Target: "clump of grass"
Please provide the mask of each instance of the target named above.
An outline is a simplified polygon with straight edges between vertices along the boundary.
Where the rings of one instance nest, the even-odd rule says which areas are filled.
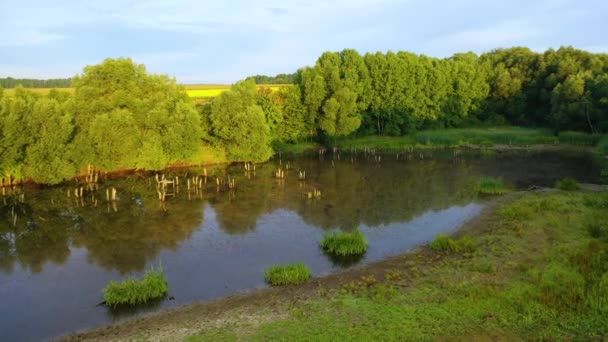
[[[469,253],[473,253],[477,249],[477,245],[475,241],[469,236],[465,236],[457,240],[453,239],[447,235],[439,234],[428,246],[433,250],[441,252]]]
[[[272,266],[265,271],[265,281],[270,284],[275,286],[280,285],[288,285],[304,283],[306,281],[311,277],[311,272],[308,266],[301,263],[297,263],[298,264],[278,265]]]
[[[598,143],[596,147],[597,152],[603,155],[608,155],[608,136],[604,136]]]
[[[560,180],[559,180],[555,183],[555,187],[561,190],[568,191],[574,191],[579,189],[579,186],[577,181],[571,178],[565,178]]]
[[[575,270],[561,263],[556,262],[549,265],[543,273],[540,284],[541,296],[540,301],[544,304],[563,310],[569,309],[577,311],[580,310],[585,300],[585,279]]]
[[[500,179],[489,177],[483,177],[478,183],[479,192],[482,194],[491,195],[500,195],[506,193],[507,189],[503,181]]]
[[[364,235],[357,231],[348,233],[344,232],[338,233],[326,233],[321,240],[320,245],[328,254],[339,256],[347,256],[360,255],[366,252],[368,246]]]
[[[150,300],[163,297],[168,293],[168,283],[164,274],[162,270],[149,270],[142,279],[128,279],[120,283],[113,281],[108,284],[103,290],[103,297],[107,305],[114,307],[120,305],[136,305],[144,303]]]

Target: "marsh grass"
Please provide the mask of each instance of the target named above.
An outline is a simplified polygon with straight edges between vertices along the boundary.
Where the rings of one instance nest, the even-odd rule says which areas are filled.
[[[306,282],[311,276],[311,271],[307,265],[300,263],[295,264],[281,265],[272,266],[265,271],[265,281],[270,284],[276,286],[283,285],[287,285],[300,284]]]
[[[489,177],[485,177],[480,179],[478,183],[479,193],[487,195],[500,195],[506,193],[508,191],[503,181],[500,179]]]
[[[466,259],[455,253],[424,251],[401,261],[391,273],[375,281],[365,274],[354,285],[347,277],[341,285],[346,291],[325,293],[302,304],[290,305],[284,316],[276,315],[253,327],[247,323],[227,328],[244,340],[329,340],[333,341],[404,340],[426,341],[451,340],[597,341],[605,340],[608,332],[608,241],[597,228],[586,229],[586,223],[604,222],[608,194],[585,192],[545,192],[524,194],[484,219],[481,230],[469,238],[478,246],[476,252]],[[441,244],[449,249],[452,244],[446,236]],[[524,229],[513,231],[514,225]]]
[[[472,253],[476,251],[477,247],[475,240],[469,236],[465,236],[461,238],[456,240],[446,235],[440,234],[428,245],[432,250],[440,252],[468,253]]]
[[[162,269],[157,270],[151,269],[145,275],[142,279],[128,279],[120,283],[113,281],[108,284],[103,290],[103,297],[106,304],[112,307],[123,305],[137,305],[165,296],[168,292],[168,283]]]
[[[566,191],[574,191],[579,189],[579,185],[577,181],[571,178],[565,178],[558,180],[555,184],[555,188]]]
[[[320,246],[329,254],[343,257],[363,254],[366,252],[368,245],[364,235],[358,230],[351,232],[342,232],[326,233],[320,242]]]

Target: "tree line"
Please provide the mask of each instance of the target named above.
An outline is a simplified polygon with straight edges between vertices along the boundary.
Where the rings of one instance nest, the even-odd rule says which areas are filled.
[[[295,73],[290,74],[279,74],[274,76],[260,75],[256,75],[245,78],[254,80],[258,84],[293,84],[295,77]]]
[[[27,88],[67,88],[71,87],[71,78],[59,79],[49,79],[45,80],[37,79],[17,79],[10,77],[0,78],[0,87],[5,88],[14,88],[20,86]]]
[[[44,96],[18,87],[12,96],[0,94],[0,169],[3,177],[29,178],[37,182],[53,184],[72,177],[91,163],[105,171],[128,169],[160,170],[173,163],[197,163],[202,146],[212,147],[233,161],[264,161],[271,157],[273,141],[292,142],[311,140],[326,142],[345,135],[403,135],[421,129],[510,124],[522,126],[549,127],[556,131],[573,130],[601,133],[608,131],[608,55],[594,54],[569,47],[539,53],[523,48],[500,49],[480,55],[465,53],[442,59],[405,52],[370,53],[363,55],[350,49],[322,54],[313,66],[301,68],[294,74],[292,86],[282,87],[275,91],[267,87],[257,88],[253,78],[238,82],[210,102],[195,105],[173,78],[146,73],[145,67],[134,63],[129,59],[109,59],[98,65],[86,67],[83,73],[72,79],[74,94],[55,90]]]

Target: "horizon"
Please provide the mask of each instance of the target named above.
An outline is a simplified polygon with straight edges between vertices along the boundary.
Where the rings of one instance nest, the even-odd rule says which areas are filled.
[[[44,79],[69,78],[82,72],[84,66],[100,63],[107,58],[129,57],[152,73],[171,75],[181,84],[230,84],[251,75],[272,75],[295,72],[300,67],[313,64],[323,51],[339,51],[345,48],[355,49],[362,54],[379,51],[407,51],[439,58],[449,57],[455,53],[472,51],[478,55],[499,48],[525,46],[537,52],[566,45],[592,52],[608,52],[608,46],[601,35],[608,27],[603,19],[608,11],[608,4],[595,0],[578,1],[570,0],[551,1],[541,0],[489,4],[479,0],[425,4],[410,1],[376,0],[318,2],[287,4],[273,0],[260,3],[237,1],[229,3],[201,3],[185,0],[170,3],[135,1],[126,4],[115,0],[97,4],[83,4],[67,0],[52,4],[34,0],[25,2],[0,4],[0,27],[4,33],[0,40],[3,56],[0,62],[0,77]]]

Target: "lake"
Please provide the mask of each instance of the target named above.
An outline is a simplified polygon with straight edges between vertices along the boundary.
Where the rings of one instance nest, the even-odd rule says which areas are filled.
[[[0,341],[32,341],[60,336],[79,330],[104,325],[143,313],[221,297],[265,286],[263,276],[264,270],[271,265],[301,261],[310,266],[314,276],[328,274],[404,252],[431,240],[439,233],[452,232],[480,213],[490,198],[477,195],[476,182],[483,176],[501,177],[514,189],[521,190],[533,186],[552,186],[557,179],[569,177],[588,183],[599,183],[599,161],[591,154],[570,152],[478,151],[440,150],[397,155],[331,154],[276,159],[247,172],[242,164],[207,167],[206,183],[203,168],[164,171],[167,179],[179,178],[179,186],[170,190],[164,202],[160,202],[154,173],[142,173],[119,177],[102,177],[97,185],[90,188],[74,181],[65,186],[5,189],[0,206]],[[162,267],[169,281],[169,297],[136,309],[115,311],[103,306],[101,291],[109,281],[139,276],[152,267]],[[368,252],[358,260],[332,260],[319,249],[318,242],[326,231],[360,229],[369,242]],[[116,188],[117,201],[107,201],[106,191]],[[216,184],[216,177],[227,182],[229,176],[235,187]],[[285,179],[277,179],[275,173],[280,166],[285,172]],[[75,197],[74,189],[84,187],[82,197]],[[308,196],[316,190],[322,192],[320,197]],[[299,180],[299,171],[305,171],[305,180]],[[194,185],[195,175],[202,182]]]

